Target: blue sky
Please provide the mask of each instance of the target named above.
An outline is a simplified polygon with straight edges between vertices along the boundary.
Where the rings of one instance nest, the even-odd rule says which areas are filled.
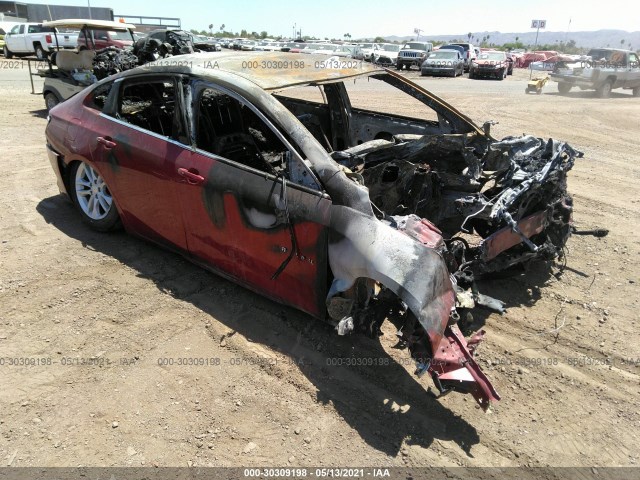
[[[110,7],[118,14],[153,16],[180,17],[184,28],[207,29],[209,24],[214,24],[216,30],[223,23],[230,30],[239,31],[244,28],[251,32],[265,30],[274,35],[292,35],[294,22],[304,35],[341,38],[346,33],[350,33],[352,38],[397,35],[413,35],[413,28],[423,29],[425,35],[460,34],[472,31],[528,32],[532,19],[547,19],[547,31],[566,31],[571,18],[570,31],[609,29],[638,31],[640,23],[640,2],[632,0],[623,1],[529,0],[508,1],[504,0],[459,0],[444,2],[417,0],[394,1],[390,0],[240,0],[221,2],[198,0],[169,1],[149,0],[91,0],[91,6]],[[88,5],[84,0],[50,0],[51,4]]]

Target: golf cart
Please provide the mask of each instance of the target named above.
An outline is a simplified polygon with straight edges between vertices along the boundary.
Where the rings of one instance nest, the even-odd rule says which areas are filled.
[[[83,47],[81,51],[58,50],[47,59],[48,67],[37,70],[37,75],[44,78],[44,84],[42,92],[47,110],[49,110],[59,103],[69,98],[97,81],[93,63],[96,52],[96,38],[102,38],[101,32],[105,32],[112,37],[117,34],[120,39],[124,36],[131,37],[131,44],[136,40],[133,34],[135,26],[130,24],[108,21],[81,19],[63,19],[43,23],[44,26],[62,28],[71,28],[80,30],[83,37],[77,41]],[[116,46],[106,47],[116,49]]]

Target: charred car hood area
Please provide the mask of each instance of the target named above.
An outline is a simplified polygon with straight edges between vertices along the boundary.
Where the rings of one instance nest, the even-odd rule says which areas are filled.
[[[353,231],[344,237],[359,239],[352,249],[359,250],[361,244],[374,251],[365,256],[387,264],[378,270],[402,272],[398,278],[377,278],[381,283],[395,292],[405,305],[396,306],[400,310],[407,309],[406,318],[398,322],[398,337],[410,350],[417,365],[416,374],[429,373],[442,394],[452,390],[471,393],[484,409],[499,397],[473,359],[473,351],[485,332],[479,332],[466,341],[455,324],[460,317],[456,307],[467,309],[479,305],[499,312],[503,311],[503,303],[478,293],[474,280],[534,259],[552,259],[560,255],[570,233],[572,202],[566,191],[566,173],[581,154],[565,144],[529,136],[511,137],[496,141],[487,136],[471,133],[443,135],[395,135],[392,140],[377,140],[331,154],[342,166],[358,174],[367,189],[379,222],[409,237],[413,242],[401,241],[389,234],[382,234],[354,216],[349,221]],[[376,276],[361,267],[353,274],[348,267],[358,255],[338,242],[330,244],[329,256],[336,279]],[[353,320],[355,326],[370,332],[377,327],[369,314],[360,312]],[[398,256],[397,249],[407,253]]]

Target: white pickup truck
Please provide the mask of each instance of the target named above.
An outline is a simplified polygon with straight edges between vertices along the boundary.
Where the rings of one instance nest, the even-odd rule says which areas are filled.
[[[39,59],[43,60],[50,53],[59,49],[75,49],[77,46],[78,33],[67,33],[58,31],[51,27],[46,27],[39,23],[22,23],[14,26],[4,37],[5,44],[3,48],[5,58],[9,59],[16,55],[30,55],[34,54]]]

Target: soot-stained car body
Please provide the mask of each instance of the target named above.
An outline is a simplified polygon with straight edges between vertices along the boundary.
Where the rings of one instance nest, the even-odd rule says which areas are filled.
[[[52,110],[46,132],[49,156],[61,191],[73,200],[83,220],[97,230],[109,230],[122,224],[129,232],[179,252],[195,262],[264,295],[334,324],[339,334],[361,331],[375,337],[385,318],[397,325],[399,340],[412,353],[418,376],[428,372],[442,394],[452,390],[472,394],[484,409],[500,398],[473,358],[484,331],[465,339],[457,325],[458,310],[479,304],[500,310],[501,303],[477,293],[473,279],[537,258],[551,259],[560,253],[570,233],[571,200],[566,191],[566,174],[579,154],[563,143],[526,136],[497,141],[490,136],[488,124],[482,129],[444,101],[392,71],[347,58],[328,62],[324,55],[204,53],[165,59],[107,78]],[[371,82],[387,86],[400,97],[393,105],[411,101],[413,116],[375,111],[359,106],[358,91],[348,91],[354,84],[366,87]],[[308,98],[299,91],[318,94]]]

